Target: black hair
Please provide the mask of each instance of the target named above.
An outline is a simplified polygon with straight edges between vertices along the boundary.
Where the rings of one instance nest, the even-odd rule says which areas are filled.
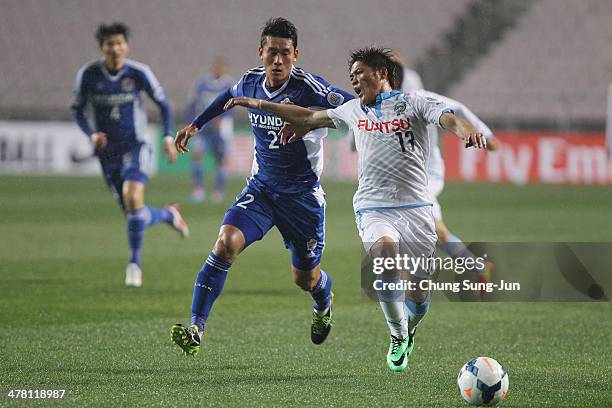
[[[395,75],[394,83],[390,83],[391,87],[395,90],[401,90],[402,88],[403,83],[404,79],[404,69],[403,65],[399,62],[395,60],[393,62],[394,65]]]
[[[101,24],[97,28],[95,36],[99,43],[100,47],[107,38],[113,35],[123,35],[127,42],[130,32],[129,28],[124,24],[120,22],[114,22],[111,25]]]
[[[387,71],[387,76],[389,83],[393,89],[397,89],[396,86],[397,85],[398,73],[401,68],[392,58],[392,50],[385,48],[369,47],[352,51],[348,61],[349,69],[350,70],[355,62],[361,62],[373,69],[379,71],[385,67]]]
[[[291,40],[295,49],[298,45],[298,34],[297,29],[293,23],[286,19],[281,17],[276,18],[272,18],[267,21],[262,29],[260,42],[260,46],[263,48],[266,41],[267,36],[286,38]]]

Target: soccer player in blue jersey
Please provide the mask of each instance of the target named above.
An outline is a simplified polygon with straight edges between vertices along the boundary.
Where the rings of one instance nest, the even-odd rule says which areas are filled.
[[[192,177],[194,186],[191,197],[192,201],[196,203],[203,202],[206,196],[204,185],[204,175],[202,162],[206,151],[211,153],[214,157],[217,166],[214,190],[212,196],[213,202],[221,202],[224,195],[226,177],[225,168],[225,159],[228,154],[228,148],[233,132],[233,112],[227,112],[206,123],[192,140]],[[235,83],[234,79],[227,75],[228,66],[224,58],[218,56],[213,62],[211,72],[205,75],[197,81],[186,111],[185,122],[190,122],[197,114],[201,112],[221,93],[225,91]]]
[[[75,84],[75,97],[71,108],[74,120],[90,140],[101,165],[105,181],[125,213],[130,256],[126,271],[125,285],[139,288],[142,284],[141,255],[145,228],[164,222],[175,229],[184,239],[190,232],[175,204],[162,208],[146,206],[144,202],[144,193],[151,161],[151,146],[145,141],[146,114],[140,94],[145,91],[160,108],[164,129],[163,150],[171,164],[177,158],[171,135],[172,121],[170,108],[160,84],[147,65],[127,59],[129,28],[121,23],[99,26],[96,35],[103,58],[87,63],[78,71]]]
[[[212,305],[221,292],[229,269],[240,253],[253,242],[259,240],[275,225],[281,233],[286,246],[291,252],[291,269],[295,283],[310,294],[314,302],[310,339],[317,345],[326,339],[332,324],[332,278],[320,266],[324,243],[324,226],[325,206],[324,193],[319,181],[323,164],[322,138],[326,135],[324,130],[313,131],[297,143],[283,146],[279,142],[279,133],[284,121],[277,116],[258,109],[249,109],[248,114],[255,139],[255,153],[252,175],[232,206],[226,212],[216,243],[196,279],[193,297],[191,325],[187,327],[179,323],[171,328],[173,341],[187,354],[196,356]],[[282,18],[268,20],[262,31],[259,50],[262,66],[247,71],[238,83],[224,92],[190,124],[177,133],[174,143],[179,152],[187,152],[187,141],[206,123],[222,113],[226,102],[235,97],[247,96],[314,109],[326,109],[339,106],[353,96],[330,85],[321,78],[294,66],[298,56],[297,30],[292,23]]]

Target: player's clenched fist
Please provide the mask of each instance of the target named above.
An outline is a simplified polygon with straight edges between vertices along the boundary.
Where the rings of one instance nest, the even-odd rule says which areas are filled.
[[[96,150],[101,151],[105,149],[107,145],[108,141],[108,138],[106,133],[102,132],[96,132],[91,135],[91,142],[93,146]]]
[[[189,151],[187,147],[188,142],[191,137],[198,131],[198,128],[191,124],[178,131],[175,137],[174,141],[174,145],[176,149],[179,153],[185,153]]]
[[[162,152],[168,159],[168,163],[171,164],[176,160],[177,156],[177,152],[173,144],[172,136],[168,135],[164,137],[162,145]]]

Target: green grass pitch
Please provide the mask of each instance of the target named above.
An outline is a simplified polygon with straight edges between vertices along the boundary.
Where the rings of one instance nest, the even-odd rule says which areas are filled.
[[[378,306],[362,297],[359,279],[359,243],[350,203],[355,183],[327,183],[327,242],[323,265],[334,278],[336,324],[325,344],[316,347],[309,340],[311,299],[291,282],[288,255],[276,230],[244,252],[230,271],[224,292],[213,308],[202,352],[195,359],[183,357],[170,342],[169,329],[173,323],[188,320],[194,277],[210,251],[228,201],[221,205],[182,205],[193,236],[185,242],[164,225],[147,231],[143,255],[144,286],[140,289],[125,289],[123,282],[127,254],[124,220],[100,178],[0,177],[0,390],[0,405],[21,405],[4,397],[9,389],[66,389],[68,406],[286,406],[465,406],[454,383],[460,367],[471,357],[489,354],[509,369],[510,393],[500,406],[597,406],[612,407],[612,308],[610,303],[434,303],[420,328],[409,370],[400,374],[391,373],[384,364],[389,333]],[[603,187],[506,186],[450,184],[441,198],[448,227],[466,240],[513,241],[609,241],[612,228],[612,189]],[[148,186],[147,202],[159,206],[171,201],[188,201],[189,178],[157,177]],[[242,188],[242,180],[233,180],[229,187],[231,197]],[[22,401],[23,406],[32,406],[32,401]]]

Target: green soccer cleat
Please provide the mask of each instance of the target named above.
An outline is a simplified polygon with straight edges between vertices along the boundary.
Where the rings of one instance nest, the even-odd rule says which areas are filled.
[[[331,296],[331,300],[329,308],[325,315],[320,315],[313,311],[312,319],[311,332],[311,341],[315,344],[320,344],[324,342],[328,335],[331,329],[333,323],[332,316],[332,308],[334,295],[332,291]]]
[[[171,338],[174,343],[180,347],[185,355],[190,355],[194,357],[197,355],[200,349],[201,337],[197,326],[193,325],[187,328],[182,324],[179,323],[172,326],[171,331]]]
[[[414,347],[414,339],[416,332],[416,328],[414,328],[410,334],[409,332],[409,335],[408,339],[409,339],[407,348],[406,349],[406,360],[408,361],[413,351]]]
[[[392,335],[391,336],[387,359],[387,364],[390,369],[395,372],[400,372],[405,370],[408,364],[408,360],[412,350],[414,342],[411,336],[406,337],[405,339],[401,339]]]

